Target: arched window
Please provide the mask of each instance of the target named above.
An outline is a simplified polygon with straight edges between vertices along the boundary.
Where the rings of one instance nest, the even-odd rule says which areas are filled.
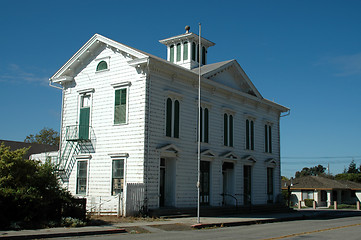
[[[180,121],[179,123],[180,113],[180,104],[178,100],[173,100],[170,98],[168,98],[166,104],[166,136],[170,137],[179,138],[179,129]]]
[[[195,61],[196,61],[196,45],[193,41],[192,46],[192,60]]]
[[[181,45],[182,44],[178,43],[176,49],[177,47],[177,57],[176,58],[177,62],[181,60]]]
[[[206,51],[205,47],[202,47],[202,65],[205,65],[206,63]]]
[[[174,62],[174,45],[171,45],[170,48],[170,62]]]
[[[184,43],[183,54],[183,60],[187,60],[188,58],[188,42],[186,42]]]
[[[108,66],[106,61],[103,61],[99,62],[97,66],[96,71],[99,71],[108,69]]]

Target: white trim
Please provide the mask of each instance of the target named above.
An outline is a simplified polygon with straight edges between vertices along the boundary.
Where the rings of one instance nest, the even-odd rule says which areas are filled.
[[[88,89],[83,89],[76,91],[80,94],[94,93],[95,91],[95,89],[93,88],[86,88]]]
[[[109,84],[115,89],[119,88],[128,87],[132,85],[133,84],[129,81],[124,82],[115,83]]]
[[[117,159],[128,158],[129,156],[129,154],[127,153],[110,153],[108,154],[113,160]]]

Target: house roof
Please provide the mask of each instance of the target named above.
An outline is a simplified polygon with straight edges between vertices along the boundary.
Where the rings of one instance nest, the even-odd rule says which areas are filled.
[[[174,70],[187,72],[195,76],[198,74],[198,68],[191,70],[185,68],[161,58],[134,48],[105,37],[99,34],[95,34],[49,79],[52,82],[62,84],[73,80],[77,68],[82,66],[86,59],[92,56],[94,50],[101,46],[108,46],[121,53],[125,54],[129,57],[130,61],[128,61],[129,65],[136,67],[142,64],[146,64],[150,58],[168,66],[172,66]],[[281,112],[289,111],[289,109],[283,106],[263,98],[236,60],[229,60],[227,61],[201,66],[202,76],[208,80],[208,83],[220,88],[224,88],[234,93],[249,97],[255,100],[277,109]],[[233,88],[217,82],[215,75],[229,70],[227,69],[233,69],[232,71],[237,73],[239,76],[239,84],[242,84],[248,92],[243,92],[238,89]]]
[[[4,143],[5,146],[10,147],[10,148],[12,151],[23,148],[26,148],[30,147],[29,151],[27,153],[24,157],[27,159],[29,159],[30,155],[40,153],[47,152],[58,151],[58,146],[53,146],[45,144],[30,143],[14,141],[2,140],[0,140],[0,144]]]
[[[348,181],[342,180],[336,180],[328,178],[317,176],[306,176],[304,177],[297,178],[287,181],[282,181],[282,189],[287,189],[287,185],[288,187],[289,185],[291,190],[311,190],[309,189],[315,190],[313,189],[322,190],[345,189],[356,190],[361,190],[361,184],[359,183]]]

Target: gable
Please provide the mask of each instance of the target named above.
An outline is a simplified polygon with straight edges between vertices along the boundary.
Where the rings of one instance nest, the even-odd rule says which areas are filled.
[[[139,51],[135,49],[115,41],[98,34],[96,34],[86,42],[66,63],[49,79],[50,81],[61,84],[67,82],[72,81],[75,73],[85,64],[90,62],[102,49],[107,48],[111,49],[112,51],[117,52],[122,54],[131,60],[139,58],[143,58],[147,56],[146,54]]]
[[[205,66],[203,70],[201,69],[203,77],[207,78],[221,84],[234,89],[238,90],[242,92],[262,99],[262,97],[251,81],[236,60],[230,60],[232,61],[227,61],[219,63],[212,64]]]

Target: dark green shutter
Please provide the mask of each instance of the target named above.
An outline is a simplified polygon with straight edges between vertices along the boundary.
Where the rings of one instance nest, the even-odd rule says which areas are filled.
[[[269,126],[265,125],[265,133],[264,131],[265,137],[265,152],[268,152],[268,127]]]
[[[170,48],[170,62],[174,62],[174,45],[171,45]]]
[[[174,136],[175,138],[179,138],[179,123],[180,109],[179,102],[180,101],[176,100],[174,106]]]
[[[249,139],[250,141],[249,131],[249,121],[247,118],[246,123],[246,149],[249,149],[250,147],[249,145],[250,143]]]
[[[272,153],[272,137],[271,126],[269,126],[268,139],[269,137],[269,153]]]
[[[205,108],[204,111],[204,142],[208,143],[209,139],[209,113],[207,108]]]
[[[205,65],[206,63],[206,51],[205,47],[202,47],[202,64]]]
[[[171,137],[172,127],[172,101],[169,97],[167,100],[166,107],[166,136]]]
[[[203,126],[204,128],[203,119],[203,110],[204,109],[200,108],[200,140],[202,143],[203,139]]]
[[[193,61],[197,60],[196,59],[196,45],[193,41],[192,45],[192,49],[191,50],[192,56],[191,56]]]
[[[180,61],[181,59],[181,45],[182,44],[178,43],[176,49],[177,47],[177,58],[176,56],[177,61]]]
[[[250,130],[251,134],[251,150],[254,150],[254,121],[249,122],[251,123],[251,128]]]
[[[224,114],[224,146],[227,146],[228,144],[228,118],[227,114]]]
[[[231,114],[229,117],[229,146],[233,147],[233,117]]]
[[[89,138],[89,123],[90,113],[90,109],[89,107],[85,107],[80,109],[79,124],[79,139],[86,140],[90,139]]]
[[[188,42],[186,42],[184,43],[183,54],[183,60],[187,60],[188,58]]]

